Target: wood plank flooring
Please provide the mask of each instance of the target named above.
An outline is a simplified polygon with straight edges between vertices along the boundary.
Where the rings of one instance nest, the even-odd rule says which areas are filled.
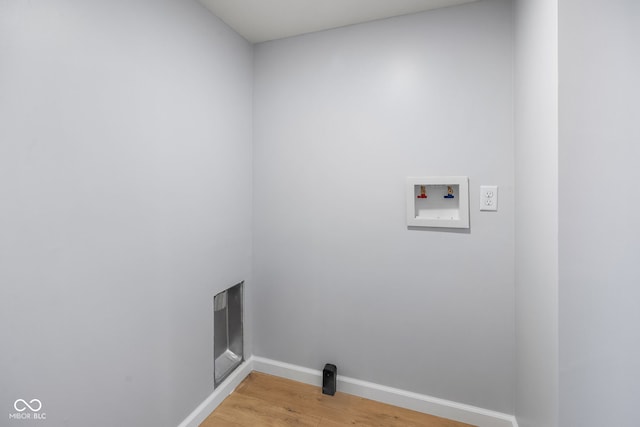
[[[385,404],[339,392],[334,396],[323,395],[319,387],[309,385],[253,371],[222,404],[199,426],[201,427],[283,427],[287,426],[314,427],[366,426],[371,427],[473,427],[468,424],[461,423]]]

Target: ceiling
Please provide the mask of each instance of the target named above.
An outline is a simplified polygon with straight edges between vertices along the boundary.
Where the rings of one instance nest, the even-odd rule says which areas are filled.
[[[471,2],[477,0],[198,0],[227,24],[249,41],[255,43],[287,37],[385,18]]]

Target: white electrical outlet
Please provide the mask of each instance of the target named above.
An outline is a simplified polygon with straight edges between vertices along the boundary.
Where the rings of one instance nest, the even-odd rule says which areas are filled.
[[[498,186],[494,186],[482,185],[480,188],[480,211],[497,211],[498,197]]]

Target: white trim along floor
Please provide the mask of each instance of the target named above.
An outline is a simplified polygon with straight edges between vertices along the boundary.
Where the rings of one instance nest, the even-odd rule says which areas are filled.
[[[416,411],[475,425],[479,427],[519,427],[514,416],[442,399],[338,375],[337,387],[338,391]],[[213,392],[210,396],[195,409],[178,427],[198,427],[246,377],[253,371],[261,372],[320,387],[322,382],[322,371],[315,370],[256,356],[252,356],[244,362],[221,384]]]

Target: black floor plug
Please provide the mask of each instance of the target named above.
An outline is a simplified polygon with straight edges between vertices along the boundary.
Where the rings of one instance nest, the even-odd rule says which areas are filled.
[[[323,378],[322,393],[327,395],[331,395],[331,396],[335,395],[336,390],[337,374],[337,369],[336,365],[332,364],[326,364],[323,371]]]

